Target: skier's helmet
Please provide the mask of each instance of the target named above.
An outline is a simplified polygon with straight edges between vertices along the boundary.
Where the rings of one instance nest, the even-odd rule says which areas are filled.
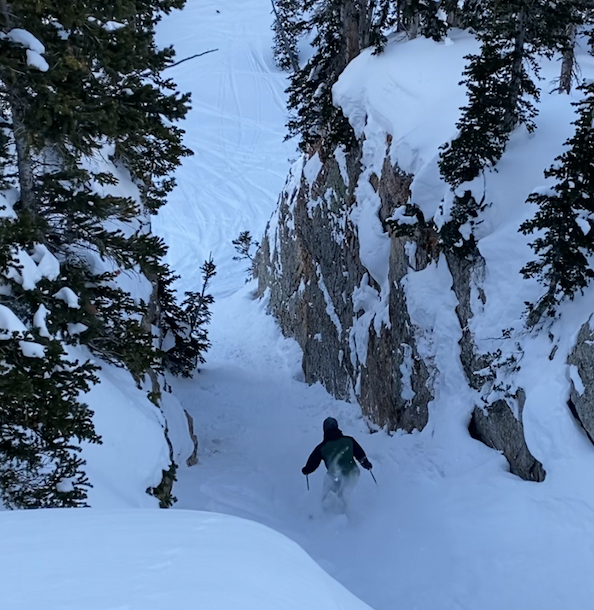
[[[323,425],[323,432],[327,432],[331,430],[338,429],[338,423],[336,419],[331,417],[329,417],[324,420]]]

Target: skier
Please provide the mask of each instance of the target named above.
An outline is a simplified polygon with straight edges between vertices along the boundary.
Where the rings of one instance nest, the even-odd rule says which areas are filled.
[[[326,465],[327,471],[323,486],[322,503],[332,491],[339,500],[342,510],[346,509],[348,498],[358,479],[360,472],[354,458],[358,460],[363,468],[370,470],[372,466],[364,451],[354,438],[344,435],[338,426],[337,420],[329,416],[323,423],[324,440],[312,452],[306,464],[302,469],[303,475],[309,475],[317,469],[322,459]]]

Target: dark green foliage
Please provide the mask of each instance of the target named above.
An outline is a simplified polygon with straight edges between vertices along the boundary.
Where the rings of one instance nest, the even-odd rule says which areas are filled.
[[[594,84],[580,86],[587,96],[576,104],[578,111],[575,134],[566,143],[567,149],[545,173],[546,177],[556,179],[555,185],[546,192],[534,193],[529,196],[528,202],[536,204],[539,208],[534,218],[524,223],[519,230],[526,234],[539,230],[544,232],[531,244],[539,258],[527,264],[522,270],[524,277],[537,277],[548,290],[536,307],[531,305],[533,323],[545,313],[554,314],[556,304],[564,297],[573,298],[576,292],[581,291],[588,285],[594,274],[587,257],[594,253],[594,241],[592,237],[594,225],[594,134],[592,127],[594,112]]]
[[[92,413],[84,403],[78,401],[79,394],[88,391],[90,384],[98,382],[94,372],[97,368],[88,362],[83,364],[69,359],[58,341],[48,341],[30,334],[15,336],[14,339],[0,340],[0,393],[2,400],[0,407],[0,497],[7,508],[38,508],[58,506],[72,507],[85,506],[86,490],[90,485],[85,473],[80,470],[84,463],[78,454],[80,450],[79,443],[83,441],[97,443],[101,441],[93,429]],[[45,357],[25,357],[20,348],[23,339],[44,343]]]
[[[273,29],[274,33],[274,56],[278,66],[284,70],[290,70],[295,71],[299,68],[298,64],[299,56],[297,45],[300,39],[308,29],[308,23],[304,16],[302,8],[303,0],[272,0],[273,11],[274,15]]]
[[[233,260],[239,261],[246,260],[250,261],[250,266],[246,269],[247,275],[246,282],[252,280],[255,268],[255,252],[252,255],[252,249],[256,252],[259,247],[259,243],[255,240],[254,240],[249,231],[242,231],[236,240],[232,240],[232,244],[234,245],[237,255],[233,257]]]
[[[445,250],[454,251],[460,256],[470,256],[476,252],[476,243],[474,235],[470,234],[468,238],[462,235],[460,228],[468,222],[471,222],[478,217],[480,211],[484,209],[484,198],[481,202],[477,202],[471,192],[467,190],[462,196],[455,195],[452,210],[451,219],[444,224],[440,232],[440,238]]]
[[[454,140],[443,147],[439,163],[440,171],[445,180],[454,188],[477,177],[484,168],[493,167],[502,156],[509,137],[509,131],[505,123],[505,118],[508,111],[513,114],[515,122],[523,122],[530,131],[534,128],[533,119],[536,113],[534,105],[528,100],[517,98],[516,105],[512,106],[510,86],[511,64],[508,57],[502,57],[500,49],[490,42],[485,42],[481,49],[481,54],[468,56],[469,63],[463,73],[465,77],[461,83],[468,87],[469,104],[462,108],[463,116],[456,125],[459,131],[458,135]],[[520,78],[520,87],[526,95],[538,99],[538,91],[523,69]]]
[[[233,260],[243,260],[248,259],[253,262],[253,256],[251,252],[252,248],[258,249],[259,245],[258,242],[254,240],[249,231],[242,231],[235,240],[231,240],[238,255],[233,257]]]
[[[211,306],[214,301],[213,296],[207,292],[211,281],[216,273],[216,267],[211,257],[201,268],[203,280],[203,285],[199,292],[186,292],[185,299],[180,307],[183,314],[181,323],[173,316],[176,321],[176,327],[170,321],[168,325],[175,341],[174,346],[166,352],[166,367],[175,375],[180,375],[184,377],[192,377],[198,364],[205,362],[204,355],[211,345],[209,340],[207,327],[211,317]]]
[[[530,74],[538,75],[540,56],[550,56],[567,42],[567,27],[574,19],[569,2],[550,3],[543,0],[484,0],[471,3],[468,8],[473,16],[467,21],[477,29],[477,36],[482,44],[480,54],[469,56],[462,83],[468,88],[468,104],[462,108],[462,116],[456,126],[459,130],[456,138],[442,147],[439,166],[442,177],[454,189],[475,179],[486,169],[494,169],[504,152],[511,133],[519,125],[524,125],[529,132],[535,129],[536,103],[539,98],[539,91]],[[477,208],[467,205],[465,198],[456,197],[453,214],[461,226]]]
[[[348,63],[345,35],[342,16],[342,3],[338,0],[325,0],[310,8],[315,11],[310,19],[310,28],[315,28],[316,34],[312,43],[316,52],[303,68],[292,76],[290,86],[287,91],[289,95],[288,105],[291,115],[288,123],[289,137],[300,135],[300,148],[306,152],[323,142],[323,149],[329,151],[339,144],[351,147],[355,142],[354,132],[340,109],[333,105],[331,91],[332,87]]]
[[[300,32],[310,31],[315,33],[312,43],[314,54],[304,67],[292,75],[288,91],[289,97],[288,106],[291,113],[288,124],[289,136],[300,135],[300,149],[306,152],[319,151],[323,157],[334,149],[336,145],[342,144],[348,148],[356,143],[353,130],[340,109],[333,105],[331,90],[348,63],[358,55],[364,48],[375,45],[379,52],[383,46],[385,32],[394,26],[396,19],[395,15],[397,3],[393,0],[303,0],[293,19],[299,23]]]
[[[148,234],[148,215],[157,211],[174,185],[171,175],[183,156],[191,153],[181,143],[182,132],[174,123],[187,114],[189,97],[178,93],[172,80],[163,77],[163,70],[174,62],[173,49],[158,49],[155,44],[155,26],[162,14],[183,6],[185,0],[71,0],[22,0],[0,4],[0,25],[5,33],[16,27],[26,29],[43,43],[49,71],[43,72],[27,65],[25,48],[4,36],[0,42],[0,188],[18,187],[17,220],[0,222],[0,270],[5,276],[19,251],[33,256],[40,244],[60,261],[60,277],[40,279],[34,288],[22,286],[16,274],[2,281],[3,301],[31,332],[38,333],[33,320],[41,305],[47,309],[47,333],[36,339],[47,347],[46,359],[20,357],[13,341],[0,341],[0,376],[5,404],[20,403],[46,396],[46,412],[38,405],[29,409],[27,419],[23,421],[15,409],[2,411],[2,426],[14,440],[20,437],[27,452],[13,476],[27,476],[27,486],[9,478],[16,459],[5,444],[0,450],[0,471],[5,503],[10,506],[67,506],[84,504],[86,482],[75,447],[80,440],[93,440],[90,414],[78,397],[94,380],[91,364],[69,364],[63,345],[83,343],[102,358],[128,369],[139,384],[148,370],[160,371],[163,354],[155,348],[151,328],[159,306],[136,299],[122,288],[121,274],[129,274],[144,282],[164,272],[162,240]],[[78,296],[79,307],[69,306],[54,295],[66,286]],[[129,179],[138,187],[138,197],[119,197],[118,184]],[[74,492],[56,492],[56,482],[65,478],[74,480]],[[30,389],[19,388],[16,374],[27,374]],[[70,371],[72,386],[60,377],[61,365]],[[44,441],[26,442],[42,432]],[[62,431],[61,439],[51,437],[55,430]]]

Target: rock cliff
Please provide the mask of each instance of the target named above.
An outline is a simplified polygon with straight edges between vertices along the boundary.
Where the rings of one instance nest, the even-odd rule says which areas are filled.
[[[423,430],[428,421],[434,379],[438,372],[427,345],[433,339],[411,321],[402,281],[410,269],[418,271],[439,258],[442,249],[434,226],[408,206],[403,223],[393,223],[394,211],[407,209],[412,178],[391,161],[389,136],[378,174],[365,166],[365,141],[347,153],[338,148],[334,155],[322,162],[316,154],[309,159],[302,158],[294,166],[256,257],[255,271],[260,296],[267,294],[270,312],[277,318],[285,335],[295,338],[303,350],[302,370],[308,383],[321,382],[333,396],[358,402],[370,421],[391,431]],[[512,472],[527,480],[544,480],[543,466],[531,454],[524,439],[522,422],[505,400],[498,399],[491,405],[480,404],[478,400],[468,424],[473,437],[502,452],[507,457]],[[456,314],[460,325],[459,357],[470,387],[480,391],[488,377],[480,374],[488,362],[475,347],[468,323],[472,315],[471,294],[486,299],[480,285],[484,263],[478,251],[462,257],[448,252],[443,259],[452,277],[451,291],[457,300]],[[387,249],[387,286],[381,286],[375,274],[362,262],[360,199],[371,193],[378,198],[375,229],[383,233],[377,247]],[[368,260],[374,261],[373,252],[366,252]]]

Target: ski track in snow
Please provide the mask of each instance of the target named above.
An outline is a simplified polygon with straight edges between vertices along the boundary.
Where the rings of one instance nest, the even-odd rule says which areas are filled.
[[[197,289],[201,279],[199,267],[212,252],[218,273],[213,285],[216,296],[228,295],[241,286],[244,280],[238,270],[246,267],[245,263],[232,260],[235,253],[231,242],[244,230],[249,230],[257,239],[273,209],[289,168],[288,157],[295,154],[294,145],[284,142],[286,114],[285,101],[286,75],[277,69],[272,58],[269,4],[266,0],[245,0],[233,2],[190,0],[184,11],[165,18],[159,29],[159,44],[174,44],[179,60],[210,49],[217,51],[170,68],[168,75],[176,80],[181,91],[192,91],[192,109],[182,127],[186,130],[185,143],[195,154],[185,160],[177,174],[178,186],[154,222],[154,229],[169,245],[169,263],[182,278],[178,286],[183,290]]]
[[[471,399],[458,372],[438,381],[429,424],[422,433],[390,436],[382,432],[371,435],[356,405],[334,400],[319,385],[307,386],[302,380],[300,351],[294,341],[283,339],[274,321],[265,314],[265,302],[253,300],[254,285],[243,286],[242,270],[247,265],[233,261],[232,239],[245,229],[260,237],[284,182],[294,148],[284,141],[286,79],[272,64],[269,0],[190,0],[183,13],[164,18],[160,28],[160,43],[175,43],[179,59],[214,47],[220,50],[170,69],[181,89],[193,91],[193,108],[185,124],[187,145],[196,152],[178,171],[178,186],[154,226],[170,246],[169,261],[180,277],[179,290],[197,289],[202,261],[212,252],[218,266],[208,362],[194,380],[173,380],[174,392],[193,416],[200,444],[200,464],[192,468],[180,467],[175,491],[177,508],[216,511],[256,520],[293,538],[329,573],[376,610],[501,610],[506,607],[532,610],[585,609],[591,607],[594,546],[594,502],[587,484],[587,468],[567,471],[567,486],[554,473],[542,484],[526,483],[508,473],[506,459],[468,436],[464,402]],[[319,505],[323,467],[311,476],[309,493],[300,469],[321,437],[321,423],[328,414],[337,418],[344,432],[357,438],[372,461],[379,486],[363,471],[347,515],[324,515]],[[446,329],[433,337],[438,357],[450,359],[459,337]],[[567,441],[577,443],[578,432],[572,424]]]

